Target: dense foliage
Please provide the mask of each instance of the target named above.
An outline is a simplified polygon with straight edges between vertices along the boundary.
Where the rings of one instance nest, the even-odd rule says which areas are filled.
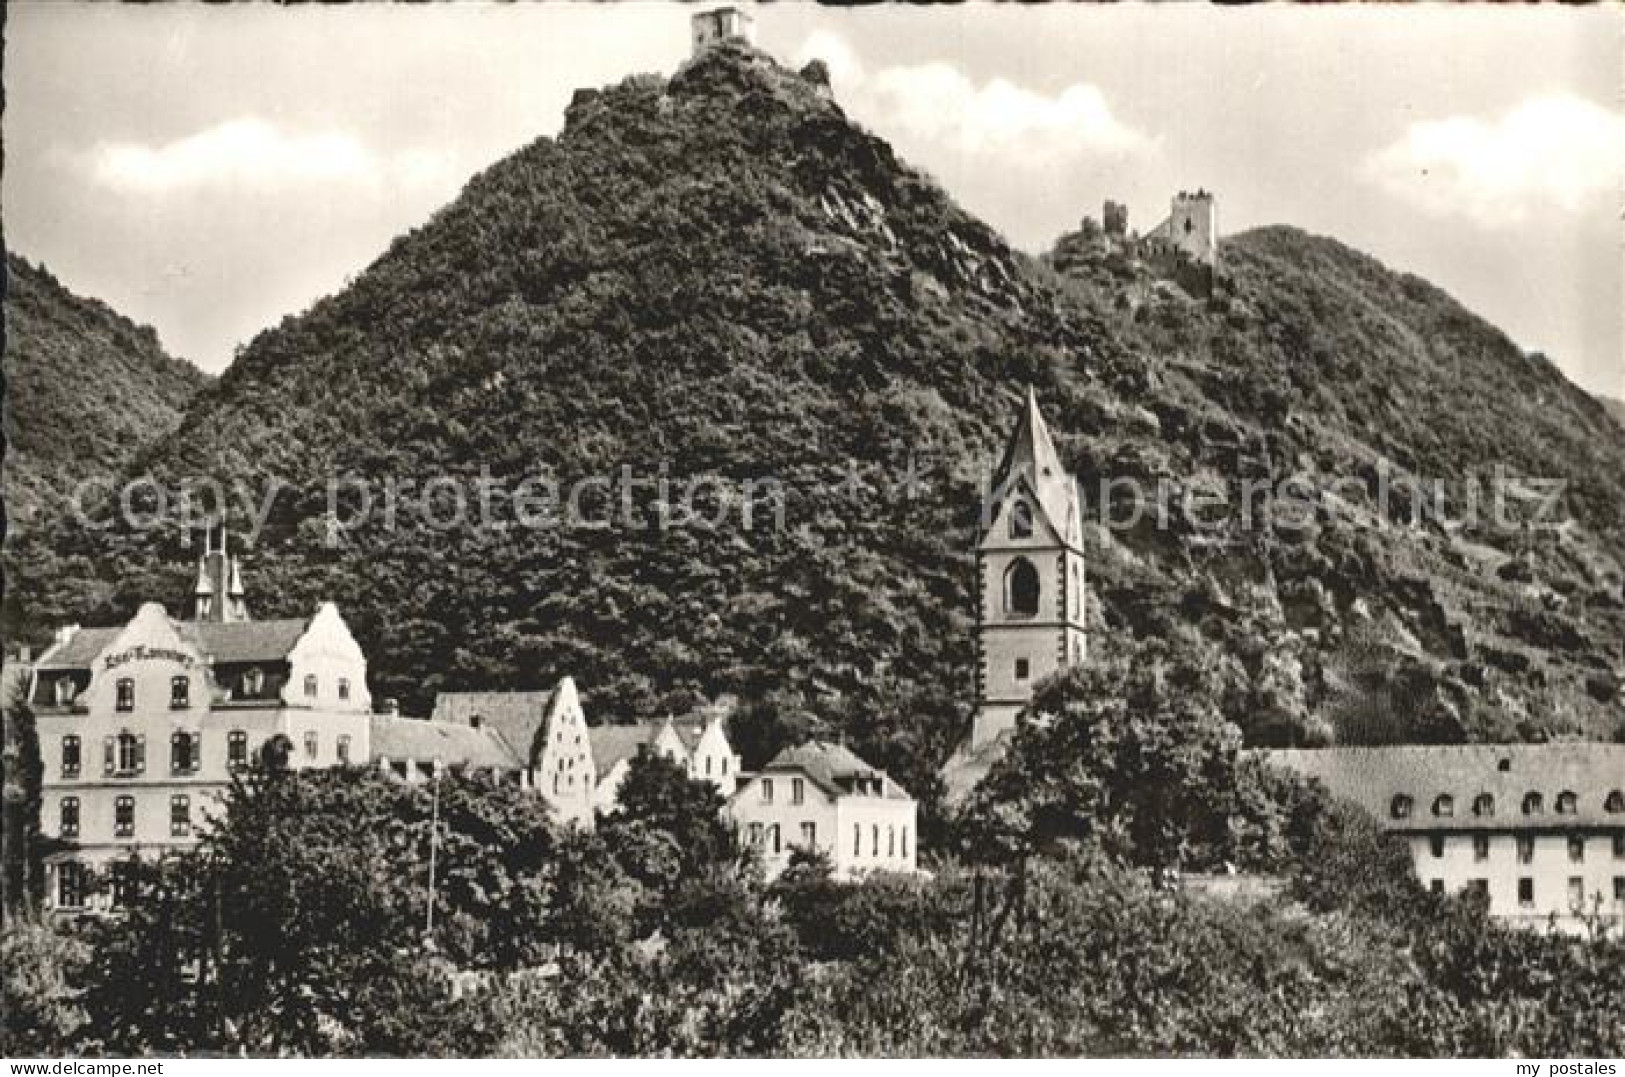
[[[1021,257],[802,78],[743,47],[714,48],[667,79],[645,75],[575,98],[558,139],[541,139],[474,178],[456,201],[393,246],[346,289],[260,335],[137,468],[170,483],[206,476],[234,482],[259,505],[282,482],[247,568],[252,603],[262,615],[304,612],[332,597],[366,646],[378,693],[422,710],[439,690],[531,687],[571,673],[601,720],[648,718],[732,693],[736,740],[751,766],[798,735],[835,732],[929,803],[969,712],[971,569],[980,471],[1009,431],[1020,391],[1033,384],[1092,510],[1122,519],[1127,479],[1169,492],[1168,512],[1088,534],[1093,632],[1164,640],[1178,657],[1213,670],[1219,712],[1253,744],[1611,735],[1625,678],[1625,436],[1596,402],[1441,293],[1332,242],[1273,227],[1227,241],[1222,294],[1207,305],[1165,291],[1141,306],[1113,273],[1065,275]],[[52,535],[27,548],[23,629],[113,620],[154,597],[182,598],[192,558],[174,524]],[[1566,482],[1556,527],[1456,525],[1470,485],[1496,469]],[[518,526],[512,496],[526,476],[612,480],[585,500],[594,522],[627,500],[643,524]],[[1308,508],[1258,524],[1209,520],[1179,496],[1206,483],[1274,482],[1300,477]],[[489,516],[509,527],[447,526],[408,491],[389,519],[383,484],[460,480],[471,516],[483,468],[496,485]],[[1388,474],[1444,482],[1444,509],[1376,501]],[[718,525],[659,526],[659,507],[701,477],[717,482],[695,501]],[[327,526],[328,480],[335,474],[369,484],[373,511],[363,524],[348,485],[336,529]],[[750,480],[777,482],[778,496],[744,490]],[[255,513],[235,503],[235,526],[250,530]],[[644,485],[624,491],[622,464]]]
[[[625,780],[626,801],[593,832],[557,828],[531,794],[452,776],[433,786],[399,784],[372,771],[256,772],[235,789],[197,854],[132,868],[124,915],[78,926],[12,926],[4,938],[8,1054],[583,1055],[1358,1055],[1610,1057],[1625,1049],[1625,943],[1504,929],[1487,919],[1482,898],[1437,896],[1420,887],[1403,849],[1383,841],[1369,817],[1234,754],[1206,704],[1177,701],[1195,674],[1171,666],[1163,680],[1125,664],[1115,677],[1058,679],[1042,695],[1048,726],[1024,729],[1010,756],[1053,758],[1018,789],[992,776],[1019,804],[983,789],[973,807],[1000,825],[966,820],[967,848],[983,861],[937,860],[932,875],[835,879],[822,856],[801,854],[772,882],[724,833],[710,789],[662,760],[638,760]],[[1224,853],[1271,865],[1270,885],[1229,898],[1211,896],[1178,873]],[[1138,699],[1147,711],[1116,733],[1090,710],[1098,686]],[[1135,809],[1134,791],[1171,798],[1176,834]],[[426,935],[429,842],[436,841],[435,931]]]

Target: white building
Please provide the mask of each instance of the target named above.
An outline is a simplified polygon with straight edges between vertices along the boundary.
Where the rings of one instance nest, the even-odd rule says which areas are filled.
[[[728,802],[727,810],[747,843],[760,851],[770,876],[784,870],[795,847],[820,850],[828,857],[837,876],[848,878],[869,871],[913,872],[917,866],[917,805],[911,795],[882,771],[873,768],[842,745],[811,741],[781,752],[758,773],[745,779]]]
[[[1402,836],[1410,849],[1418,877],[1432,889],[1451,892],[1474,886],[1487,892],[1493,917],[1538,928],[1554,920],[1561,930],[1584,933],[1589,916],[1610,917],[1616,930],[1625,924],[1625,744],[1564,742],[1547,744],[1431,746],[1411,745],[1281,750],[1268,753],[1270,761],[1322,781],[1333,794],[1361,804],[1389,832]]]
[[[192,845],[235,770],[247,766],[270,746],[280,749],[293,769],[366,762],[372,747],[366,659],[334,605],[324,603],[310,617],[265,621],[249,619],[237,566],[221,544],[202,557],[191,620],[175,621],[158,603],[146,603],[124,626],[63,629],[34,665],[28,688],[43,764],[41,835],[68,844],[47,862],[47,906],[62,911],[102,907],[118,899],[117,862],[134,855],[151,857]],[[110,869],[112,888],[92,896],[88,868]]]

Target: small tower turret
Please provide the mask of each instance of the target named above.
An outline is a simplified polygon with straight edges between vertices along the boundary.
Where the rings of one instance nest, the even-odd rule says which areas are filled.
[[[247,606],[238,561],[229,554],[229,532],[223,524],[219,526],[219,546],[215,545],[216,525],[212,524],[205,527],[205,551],[200,559],[194,588],[192,621],[223,623],[251,620]]]
[[[749,12],[740,7],[726,6],[698,13],[691,17],[692,39],[692,54],[697,56],[714,43],[727,40],[739,40],[755,46],[755,31],[754,20]]]

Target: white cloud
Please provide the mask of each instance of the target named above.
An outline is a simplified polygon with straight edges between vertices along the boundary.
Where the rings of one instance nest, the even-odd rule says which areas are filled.
[[[443,186],[452,176],[451,161],[442,153],[417,148],[381,156],[352,135],[341,131],[287,132],[266,121],[251,117],[230,120],[157,147],[135,143],[102,143],[89,152],[90,175],[101,185],[128,192],[158,194],[218,187],[255,191],[277,191],[310,184],[332,184],[418,188]]]
[[[1487,225],[1516,224],[1547,210],[1574,212],[1601,196],[1616,192],[1625,176],[1625,117],[1576,96],[1556,96],[1531,99],[1492,121],[1466,115],[1414,123],[1398,141],[1373,155],[1366,163],[1366,175],[1393,194],[1437,216],[1464,215]]]
[[[810,35],[798,54],[798,62],[819,57],[829,66],[837,98],[855,114],[887,136],[905,136],[965,155],[1000,155],[1005,166],[1051,167],[1058,161],[1089,153],[1124,156],[1154,151],[1157,141],[1115,117],[1100,89],[1085,83],[1073,84],[1050,96],[999,78],[978,84],[954,65],[944,62],[889,67],[868,73],[850,46],[838,36],[822,29]]]

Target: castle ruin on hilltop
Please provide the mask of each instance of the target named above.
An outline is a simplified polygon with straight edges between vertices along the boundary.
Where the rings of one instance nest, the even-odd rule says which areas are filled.
[[[1118,258],[1140,266],[1157,278],[1172,282],[1194,298],[1211,298],[1220,266],[1217,246],[1216,201],[1212,193],[1204,189],[1178,192],[1171,200],[1169,215],[1142,236],[1129,229],[1127,206],[1112,200],[1105,201],[1100,222],[1085,217],[1078,231],[1057,244],[1055,255],[1058,264],[1080,259]]]

